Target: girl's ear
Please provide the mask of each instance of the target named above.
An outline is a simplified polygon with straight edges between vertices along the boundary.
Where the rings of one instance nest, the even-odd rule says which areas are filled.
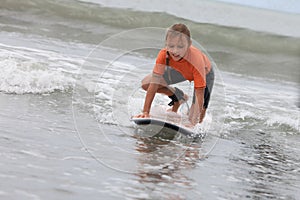
[[[192,44],[192,40],[190,38],[189,43],[189,48]]]

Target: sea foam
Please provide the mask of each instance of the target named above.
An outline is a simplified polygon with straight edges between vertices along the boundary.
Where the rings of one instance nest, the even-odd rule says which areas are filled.
[[[75,79],[70,76],[67,76],[63,70],[59,69],[53,69],[49,67],[47,63],[37,62],[34,60],[24,60],[17,58],[10,58],[0,59],[1,72],[0,73],[0,91],[6,93],[19,94],[32,93],[37,94],[46,93],[50,93],[56,91],[64,91],[69,90],[72,86]]]

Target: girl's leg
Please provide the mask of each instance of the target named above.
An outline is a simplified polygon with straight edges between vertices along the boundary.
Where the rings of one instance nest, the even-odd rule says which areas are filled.
[[[164,94],[168,96],[170,96],[174,94],[175,90],[175,89],[169,86],[163,78],[162,77],[158,83],[159,85],[157,92],[160,93]],[[146,91],[147,91],[153,75],[152,74],[148,74],[142,81],[142,88]]]
[[[171,87],[169,84],[172,84],[184,81],[186,80],[180,75],[179,77],[177,73],[176,75],[175,69],[174,71],[172,71],[171,75],[174,80],[174,83],[173,83],[169,80],[165,81],[167,80],[166,79],[165,75],[158,81],[159,87],[157,91],[159,93],[164,94],[168,96],[172,99],[172,109],[170,109],[174,112],[177,112],[181,104],[188,99],[188,96],[182,92],[182,91],[177,88]],[[146,92],[148,88],[150,83],[153,79],[152,78],[153,74],[148,74],[142,81],[142,87]],[[174,94],[176,98],[174,102]]]

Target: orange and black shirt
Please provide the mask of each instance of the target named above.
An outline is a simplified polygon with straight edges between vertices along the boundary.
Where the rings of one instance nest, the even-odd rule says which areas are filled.
[[[171,56],[167,56],[169,57],[169,66],[180,72],[185,79],[190,81],[194,81],[194,87],[197,88],[205,88],[206,86],[206,74],[210,72],[211,68],[211,64],[207,56],[202,52],[198,49],[191,45],[187,51],[186,55],[182,59],[178,61],[174,61]],[[165,71],[166,63],[167,52],[166,48],[163,48],[158,54],[157,58],[156,59],[156,63],[152,72],[161,75],[163,75]]]

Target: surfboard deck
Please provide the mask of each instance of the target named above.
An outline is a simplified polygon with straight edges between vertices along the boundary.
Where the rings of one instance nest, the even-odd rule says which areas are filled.
[[[153,118],[131,118],[131,121],[140,126],[146,126],[148,125],[160,127],[162,131],[162,129],[168,129],[168,132],[173,132],[171,133],[175,134],[179,133],[185,135],[183,136],[193,137],[194,135],[193,129],[191,128],[186,127],[182,125],[177,124],[169,121],[165,121],[161,119]]]

